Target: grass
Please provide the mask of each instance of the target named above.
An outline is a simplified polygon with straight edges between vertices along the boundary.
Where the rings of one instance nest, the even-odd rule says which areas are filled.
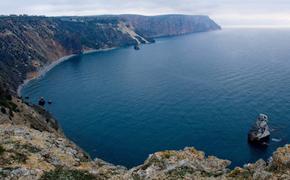
[[[75,170],[68,170],[61,168],[57,168],[56,170],[44,173],[44,175],[39,179],[44,180],[96,180],[96,177],[92,175],[85,171]]]

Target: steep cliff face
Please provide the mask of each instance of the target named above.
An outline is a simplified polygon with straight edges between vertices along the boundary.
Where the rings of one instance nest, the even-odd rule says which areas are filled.
[[[0,76],[0,81],[6,83],[14,92],[24,79],[29,78],[34,75],[36,70],[68,54],[76,54],[81,52],[84,50],[97,49],[130,45],[137,43],[128,33],[119,30],[118,21],[108,21],[106,22],[95,20],[87,22],[85,21],[76,21],[66,20],[59,18],[33,17],[1,17],[0,20]]]
[[[167,36],[173,36],[180,35],[197,32],[202,32],[218,30],[222,28],[207,16],[201,16],[179,15],[173,15],[151,16],[129,15],[121,15],[120,17],[130,24],[134,29],[138,33],[142,34],[143,36],[153,38]]]
[[[187,33],[216,30],[220,27],[207,17],[203,16],[189,16],[179,15],[157,16],[151,17],[132,15],[123,15],[121,16],[101,16],[79,17],[44,17],[18,16],[0,17],[0,82],[4,82],[15,93],[17,88],[25,79],[33,77],[38,69],[66,55],[73,54],[77,54],[87,50],[94,50],[115,47],[119,47],[152,42],[154,37],[178,35]]]
[[[10,94],[8,89],[0,85],[0,124],[9,124],[26,126],[26,127],[38,130],[42,132],[42,131],[46,131],[52,133],[58,134],[62,134],[61,128],[59,126],[56,120],[46,111],[42,108],[38,106],[25,103],[24,103],[22,99],[16,98],[12,96]]]

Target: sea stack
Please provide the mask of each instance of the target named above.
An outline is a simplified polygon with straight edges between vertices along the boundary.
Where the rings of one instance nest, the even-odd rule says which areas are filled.
[[[259,144],[263,145],[267,145],[267,141],[268,141],[270,136],[270,132],[269,127],[267,123],[268,123],[268,116],[264,114],[260,114],[256,121],[257,122],[253,125],[248,134],[248,141],[251,143]]]
[[[40,106],[44,106],[46,102],[45,101],[43,97],[41,97],[38,103]]]
[[[139,45],[135,45],[134,48],[136,50],[140,50],[140,49]]]

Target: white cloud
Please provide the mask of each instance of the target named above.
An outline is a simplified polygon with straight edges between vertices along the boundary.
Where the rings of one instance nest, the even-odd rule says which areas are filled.
[[[110,14],[123,14],[125,13],[151,15],[173,13],[192,14],[202,14],[211,16],[215,20],[216,20],[222,25],[290,25],[290,5],[289,0],[210,0],[41,0],[15,0],[11,1],[1,0],[0,12],[3,14],[28,14],[53,16],[66,15],[87,15]]]

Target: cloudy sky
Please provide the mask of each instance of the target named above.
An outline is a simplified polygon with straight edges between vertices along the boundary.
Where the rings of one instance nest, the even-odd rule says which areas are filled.
[[[41,15],[53,16],[66,15],[87,15],[110,14],[134,14],[153,15],[174,13],[183,14],[197,14],[208,15],[223,26],[277,26],[290,26],[290,0],[0,0],[0,14],[18,14]]]

